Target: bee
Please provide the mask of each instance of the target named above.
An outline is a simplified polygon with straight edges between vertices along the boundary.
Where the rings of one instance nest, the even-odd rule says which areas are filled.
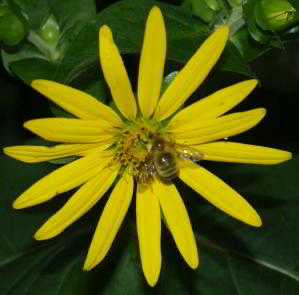
[[[137,180],[141,185],[150,184],[153,180],[156,175],[162,182],[167,184],[171,183],[173,179],[179,175],[179,160],[189,160],[193,162],[197,162],[203,159],[203,153],[189,146],[169,141],[158,135],[151,135],[151,141],[148,145],[148,151],[149,153],[144,164],[141,169],[140,174]]]

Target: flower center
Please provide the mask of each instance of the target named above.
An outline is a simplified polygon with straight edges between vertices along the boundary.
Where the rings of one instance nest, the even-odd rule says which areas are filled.
[[[140,117],[133,121],[127,121],[123,127],[117,131],[117,139],[115,145],[114,153],[112,162],[115,164],[120,164],[122,168],[121,171],[124,169],[128,169],[129,173],[135,177],[135,178],[139,178],[140,174],[143,170],[143,168],[147,161],[149,153],[149,146],[151,142],[151,136],[154,134],[163,134],[163,129],[160,122],[153,120],[147,119]]]

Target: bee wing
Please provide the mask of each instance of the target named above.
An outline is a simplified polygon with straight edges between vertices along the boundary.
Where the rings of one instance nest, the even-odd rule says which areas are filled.
[[[181,159],[191,160],[193,162],[198,162],[204,158],[204,154],[200,151],[192,147],[183,144],[179,144],[175,143],[178,156]]]

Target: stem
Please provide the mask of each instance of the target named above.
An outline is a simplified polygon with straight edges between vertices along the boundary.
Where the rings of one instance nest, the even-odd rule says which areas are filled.
[[[243,9],[240,5],[240,7],[237,7],[233,8],[232,13],[229,18],[227,22],[228,26],[229,24],[231,28],[231,35],[232,35],[241,29],[246,23],[243,17]]]

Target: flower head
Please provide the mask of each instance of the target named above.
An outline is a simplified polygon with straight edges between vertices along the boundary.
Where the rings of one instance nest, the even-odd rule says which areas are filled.
[[[262,164],[276,164],[291,158],[291,153],[274,149],[225,141],[221,140],[245,131],[257,124],[265,115],[265,109],[258,109],[226,115],[224,114],[245,98],[256,86],[257,80],[248,80],[220,90],[179,111],[186,100],[198,87],[205,78],[220,56],[228,39],[229,30],[228,26],[221,26],[205,41],[160,97],[160,93],[166,52],[166,33],[162,15],[158,7],[153,7],[148,16],[140,62],[137,95],[137,102],[131,87],[127,73],[109,27],[105,26],[100,28],[100,59],[105,79],[111,91],[112,97],[122,116],[84,92],[52,81],[40,80],[33,81],[32,87],[78,118],[48,118],[29,121],[24,124],[26,128],[47,140],[64,143],[53,147],[33,146],[19,146],[4,148],[6,154],[25,162],[38,162],[75,155],[80,158],[56,170],[40,180],[23,193],[13,204],[14,208],[19,209],[39,204],[75,187],[81,186],[61,209],[48,220],[34,235],[37,240],[49,239],[59,234],[89,210],[107,191],[109,187],[115,184],[101,216],[84,265],[84,270],[90,270],[103,260],[109,250],[131,202],[134,190],[134,182],[137,182],[136,197],[136,219],[142,268],[148,283],[153,287],[158,279],[161,266],[161,209],[164,215],[167,225],[182,256],[191,268],[196,268],[199,264],[197,247],[186,208],[176,187],[170,180],[165,183],[163,174],[171,172],[214,205],[228,214],[252,226],[258,226],[262,224],[260,217],[244,198],[218,178],[193,161],[196,153],[204,160]],[[153,139],[158,137],[167,148],[159,146],[160,151],[166,152],[163,157],[157,150],[153,152]],[[172,168],[168,170],[170,162]]]

